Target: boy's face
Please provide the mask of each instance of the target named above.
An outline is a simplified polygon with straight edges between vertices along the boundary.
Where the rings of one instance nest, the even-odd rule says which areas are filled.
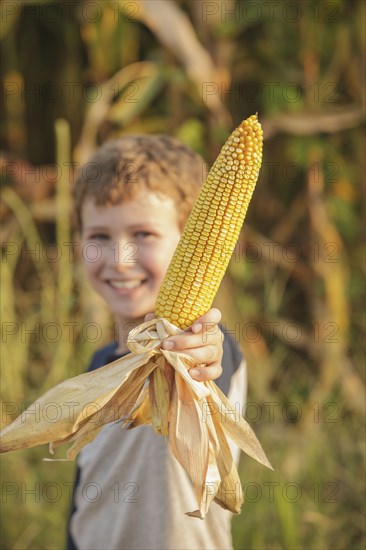
[[[97,206],[92,199],[86,199],[82,209],[82,258],[91,285],[104,299],[117,320],[124,324],[135,324],[141,321],[146,313],[154,311],[156,298],[164,276],[181,234],[178,224],[176,208],[172,198],[159,196],[147,190],[136,198],[115,206]]]

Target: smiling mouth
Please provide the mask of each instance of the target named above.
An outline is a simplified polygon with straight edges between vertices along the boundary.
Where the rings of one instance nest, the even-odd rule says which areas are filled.
[[[135,279],[131,280],[122,281],[114,280],[109,280],[108,282],[111,287],[120,290],[126,289],[127,290],[134,289],[142,285],[145,281],[146,280],[140,280]]]

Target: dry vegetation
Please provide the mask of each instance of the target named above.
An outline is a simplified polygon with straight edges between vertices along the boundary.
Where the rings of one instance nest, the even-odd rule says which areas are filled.
[[[2,360],[2,420],[4,424],[55,382],[83,371],[93,350],[113,337],[113,322],[87,288],[77,260],[78,253],[70,217],[70,194],[74,170],[104,139],[135,132],[163,132],[178,136],[212,162],[228,133],[241,120],[257,111],[265,131],[264,163],[246,225],[216,303],[224,310],[225,323],[241,345],[248,360],[250,383],[246,415],[259,437],[276,472],[268,472],[246,457],[241,462],[241,478],[247,503],[233,524],[236,549],[293,548],[360,549],[364,547],[364,352],[364,282],[361,214],[365,172],[361,72],[364,53],[364,2],[273,2],[231,2],[179,1],[81,2],[3,3],[2,47],[5,54],[2,70],[4,100],[1,161],[3,185],[1,218],[3,254],[1,266]],[[48,450],[40,448],[5,456],[2,460],[2,548],[63,548],[66,513],[70,504],[73,464],[41,462]]]

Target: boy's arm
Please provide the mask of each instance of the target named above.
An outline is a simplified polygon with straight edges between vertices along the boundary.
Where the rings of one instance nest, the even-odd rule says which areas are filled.
[[[163,349],[181,351],[191,356],[204,366],[194,368],[189,371],[192,378],[198,381],[213,380],[217,378],[222,374],[223,341],[223,334],[218,324],[221,319],[221,313],[217,308],[212,308],[205,314],[195,321],[192,326],[181,334],[165,339],[162,344]]]

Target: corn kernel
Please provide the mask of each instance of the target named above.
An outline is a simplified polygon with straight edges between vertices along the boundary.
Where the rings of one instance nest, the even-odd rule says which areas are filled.
[[[191,325],[193,321],[206,312],[210,307],[237,241],[258,176],[261,162],[262,148],[262,130],[255,114],[243,122],[231,135],[223,147],[210,172],[188,220],[182,236],[168,269],[156,301],[156,314],[167,319],[183,329]]]

